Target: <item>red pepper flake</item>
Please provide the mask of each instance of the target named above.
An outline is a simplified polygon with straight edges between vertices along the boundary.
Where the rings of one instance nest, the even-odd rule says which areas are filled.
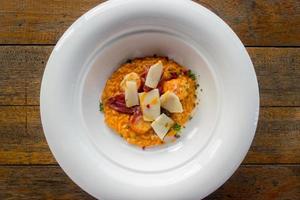
[[[143,87],[143,92],[148,92],[152,90],[153,89],[145,85]]]
[[[150,108],[150,104],[147,104],[146,106],[149,110]]]
[[[162,95],[163,91],[163,81],[161,80],[158,85],[157,88],[159,91],[159,95]]]
[[[177,72],[171,72],[170,75],[171,75],[171,79],[175,79],[179,77],[178,76]]]
[[[184,75],[188,75],[189,70],[185,69],[183,70],[182,71]]]

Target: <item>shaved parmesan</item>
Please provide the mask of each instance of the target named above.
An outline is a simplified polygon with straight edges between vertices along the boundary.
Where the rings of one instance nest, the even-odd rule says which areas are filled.
[[[145,85],[151,88],[156,88],[160,80],[161,76],[163,72],[163,66],[161,61],[158,62],[150,67],[149,71],[148,71],[145,83]]]
[[[160,104],[159,93],[158,89],[154,89],[148,92],[139,93],[139,97],[141,108],[142,108],[143,118],[146,121],[152,121],[156,119],[160,114]]]
[[[126,81],[125,94],[126,107],[131,107],[137,105],[139,105],[138,94],[137,85],[136,81]]]
[[[163,140],[163,139],[168,132],[170,128],[174,125],[174,121],[166,115],[164,113],[157,117],[154,122],[151,123],[151,125],[156,134],[160,137],[161,140]]]
[[[161,103],[161,107],[162,107],[172,113],[182,113],[183,111],[182,105],[180,101],[178,96],[175,93],[168,91],[164,93],[160,98]]]

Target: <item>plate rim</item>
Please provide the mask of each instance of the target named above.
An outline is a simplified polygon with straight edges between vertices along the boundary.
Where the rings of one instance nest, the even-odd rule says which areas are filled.
[[[41,86],[40,101],[40,105],[41,109],[40,113],[44,132],[46,139],[52,153],[59,164],[69,177],[70,178],[78,185],[82,188],[89,193],[89,192],[86,188],[86,186],[79,183],[78,180],[73,179],[70,171],[64,167],[62,165],[60,160],[56,158],[56,156],[57,150],[49,143],[51,143],[49,138],[47,135],[47,131],[44,125],[46,122],[44,117],[43,116],[46,111],[45,112],[44,99],[43,101],[45,89],[47,82],[46,78],[47,74],[47,69],[51,64],[50,60],[51,61],[55,55],[54,49],[51,54],[47,63],[43,77]],[[62,44],[64,39],[70,30],[79,24],[83,17],[89,15],[93,12],[102,7],[110,6],[111,8],[117,5],[123,4],[124,2],[120,3],[120,1],[116,0],[112,0],[114,1],[109,1],[102,3],[89,11],[82,16],[78,19],[70,26],[57,43],[56,47]],[[260,105],[259,107],[260,102],[259,101],[259,91],[256,74],[251,60],[248,53],[244,46],[243,47],[243,49],[246,53],[251,63],[254,72],[257,89],[257,96],[258,102],[256,102],[257,108],[257,116],[256,123],[258,122],[259,113]],[[237,168],[240,164],[246,155],[245,153],[242,159],[241,159],[239,163],[237,163],[235,168],[233,168],[231,172],[228,173],[232,174],[228,177],[224,177],[224,181],[223,180],[220,182],[225,182],[233,173]],[[203,8],[207,12],[209,12],[216,16],[219,20],[220,18],[210,11],[204,7],[194,2],[190,2],[191,6],[193,4],[199,7],[199,6]],[[236,38],[241,45],[242,45],[241,41],[238,37],[229,27],[223,20],[221,20],[229,29]],[[250,144],[246,151],[248,151],[250,147],[254,137],[257,124],[254,124],[255,128],[255,129],[251,139]],[[130,0],[125,3],[131,3],[137,1],[135,0]],[[91,193],[90,193],[93,197],[95,195]],[[217,188],[212,189],[216,191]]]

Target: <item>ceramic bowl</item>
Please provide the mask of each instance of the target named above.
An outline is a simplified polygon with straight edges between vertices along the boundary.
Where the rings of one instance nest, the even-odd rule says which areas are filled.
[[[203,198],[221,186],[233,173],[238,167],[247,153],[255,133],[259,110],[259,94],[257,80],[253,66],[246,50],[240,40],[224,21],[207,9],[191,1],[145,0],[129,0],[125,1],[113,0],[101,4],[80,17],[63,35],[53,50],[46,67],[42,82],[40,99],[42,124],[48,144],[57,161],[69,177],[84,190],[98,199],[138,199],[198,199]],[[196,109],[193,119],[186,124],[186,128],[181,133],[182,137],[174,143],[144,151],[128,144],[104,124],[104,116],[99,110],[99,98],[109,76],[127,59],[154,55],[166,56],[194,71],[200,84],[198,95],[200,102]]]

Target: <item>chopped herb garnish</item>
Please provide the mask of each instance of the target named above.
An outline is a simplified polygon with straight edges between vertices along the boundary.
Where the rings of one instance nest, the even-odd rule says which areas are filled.
[[[192,80],[196,80],[196,75],[190,70],[189,69],[187,74]]]
[[[200,89],[201,92],[203,92],[203,89]]]
[[[197,82],[196,87],[197,88],[200,86]]]
[[[174,137],[176,138],[180,138],[180,135],[179,134],[175,134]]]
[[[176,123],[177,124],[174,124],[172,128],[174,129],[172,130],[176,130],[174,131],[179,132],[181,129],[181,125],[180,125]]]
[[[104,112],[104,107],[102,102],[100,102],[99,107],[99,111]]]
[[[193,117],[191,116],[189,116],[189,120],[192,120]]]

